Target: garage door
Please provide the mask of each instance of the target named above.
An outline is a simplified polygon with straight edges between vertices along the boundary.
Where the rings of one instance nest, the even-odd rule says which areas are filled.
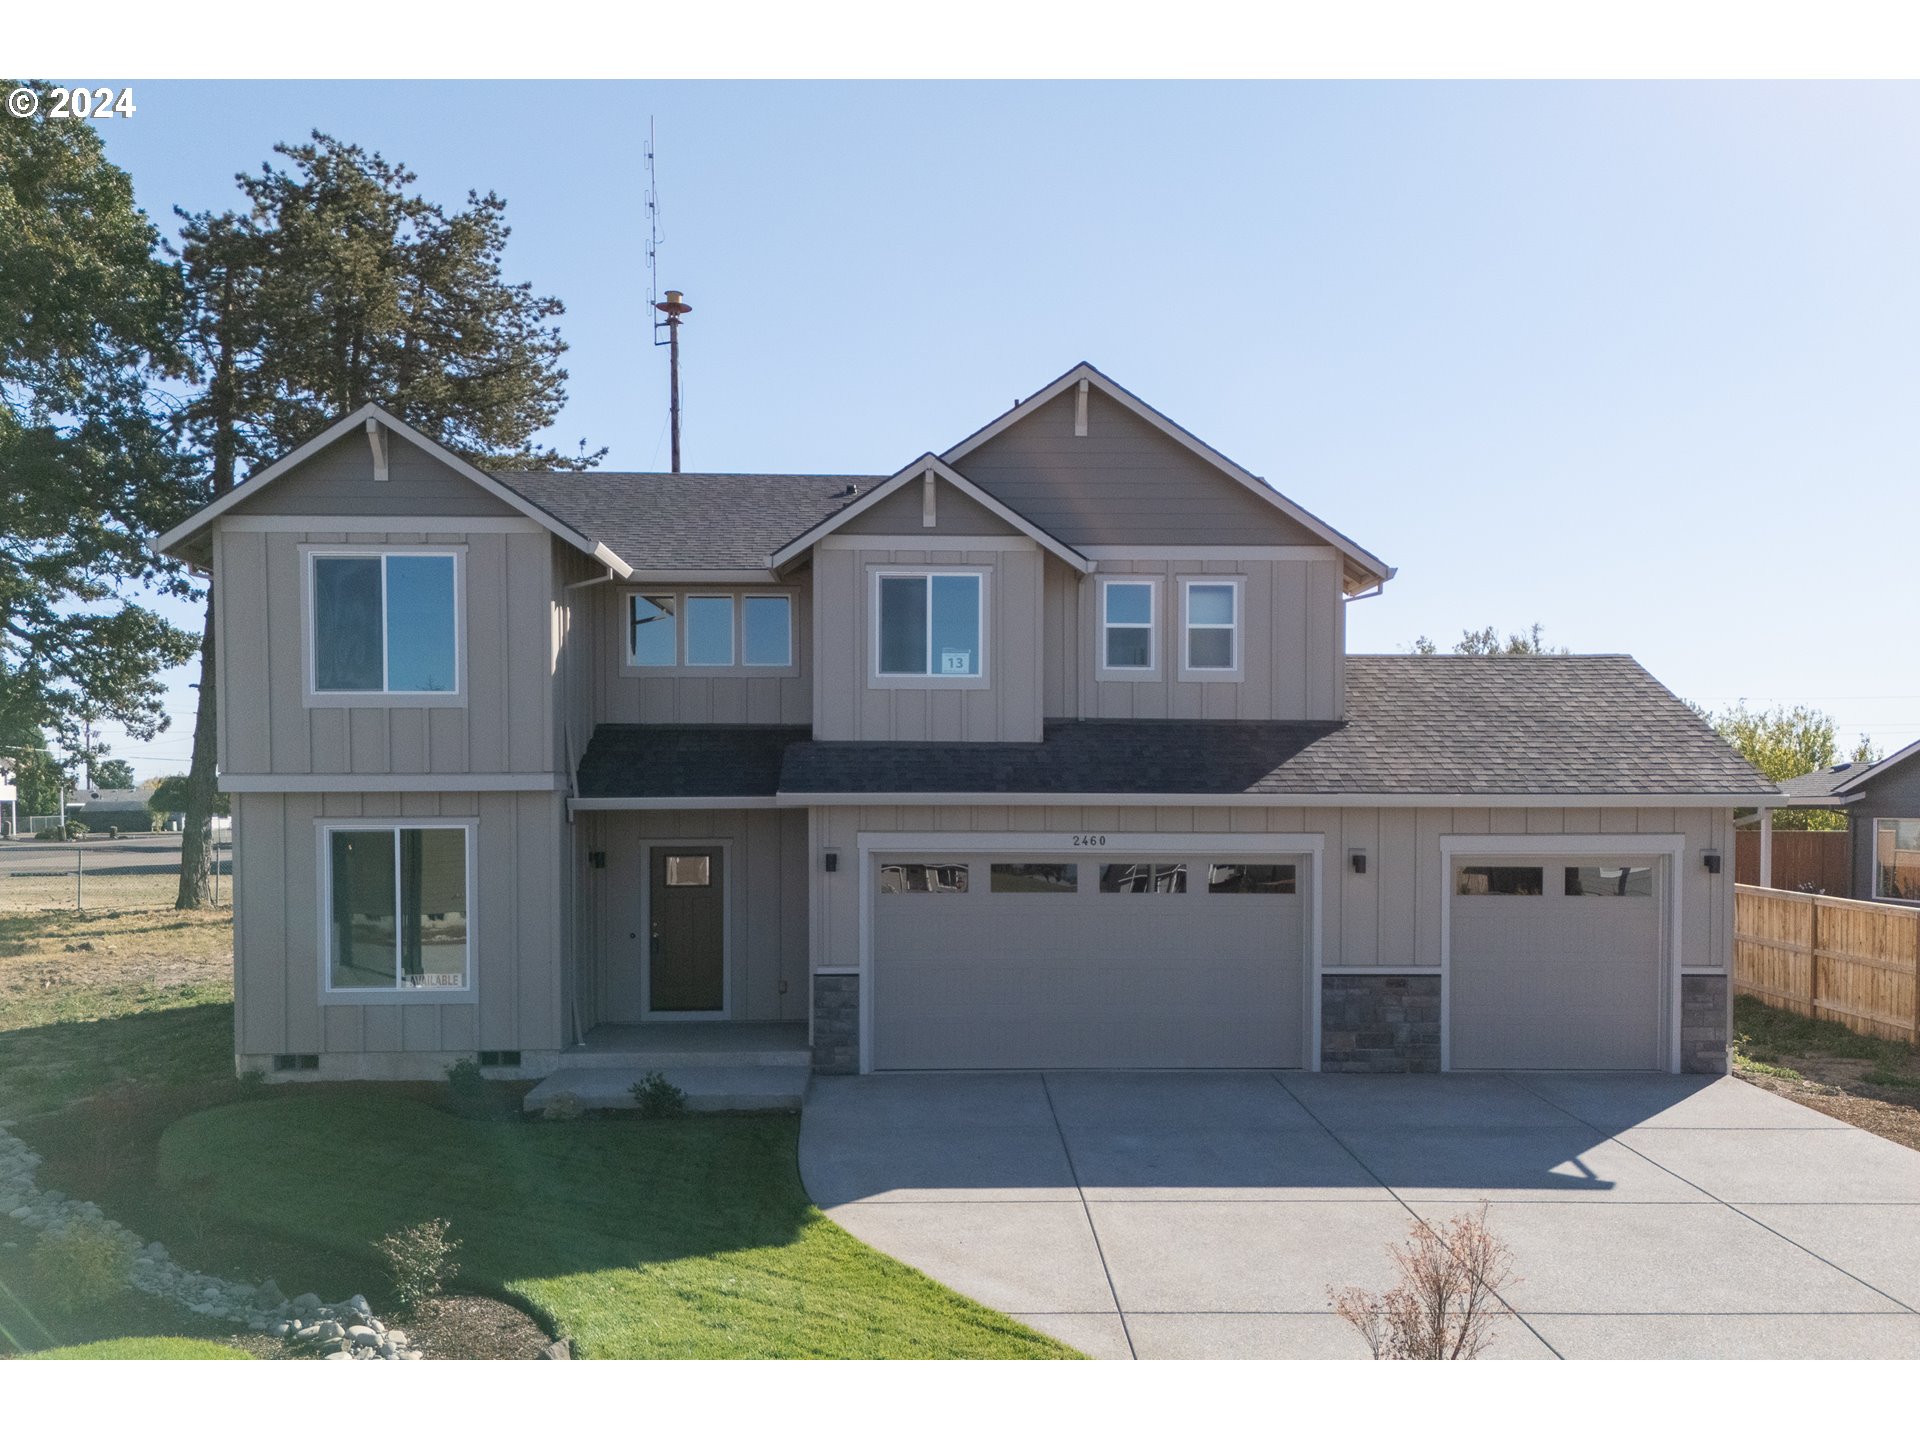
[[[1294,1067],[1302,1064],[1305,860],[1243,857],[902,855],[873,857],[873,1063],[882,1070],[936,1069]]]
[[[1454,1069],[1568,1069],[1665,1070],[1665,972],[1661,861],[1622,855],[1602,858],[1566,857],[1455,861],[1449,954],[1451,1064]]]

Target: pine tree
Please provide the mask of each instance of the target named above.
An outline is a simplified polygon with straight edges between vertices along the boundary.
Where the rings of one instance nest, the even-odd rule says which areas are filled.
[[[363,403],[374,402],[476,465],[497,468],[587,469],[605,452],[567,456],[532,442],[557,416],[565,400],[564,344],[554,322],[564,311],[559,301],[504,279],[505,201],[471,192],[464,207],[450,213],[412,189],[417,177],[402,165],[316,132],[308,143],[275,147],[283,162],[236,178],[246,204],[233,212],[183,215],[181,266],[190,296],[190,343],[199,389],[184,415],[183,428],[206,466],[208,500],[229,492],[244,465],[289,451]],[[209,592],[179,893],[181,909],[207,905],[215,774],[214,603]]]

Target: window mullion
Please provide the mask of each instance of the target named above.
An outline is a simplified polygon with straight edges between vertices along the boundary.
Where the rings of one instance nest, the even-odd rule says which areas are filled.
[[[935,666],[933,644],[933,617],[931,583],[933,576],[929,574],[922,577],[924,592],[923,607],[924,611],[926,636],[924,656],[924,675],[931,676],[938,673]]]
[[[394,952],[394,991],[399,992],[402,988],[402,953],[404,941],[405,924],[403,911],[401,847],[402,843],[400,827],[396,826],[392,828],[393,840],[394,880],[394,917],[395,929]]]

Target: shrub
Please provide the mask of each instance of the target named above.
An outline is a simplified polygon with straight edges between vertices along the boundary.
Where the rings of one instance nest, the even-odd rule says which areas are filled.
[[[669,1081],[661,1072],[653,1071],[631,1087],[631,1092],[642,1118],[664,1118],[683,1114],[688,1106],[685,1092]]]
[[[475,1059],[465,1058],[448,1067],[447,1074],[449,1109],[466,1118],[490,1118],[504,1111],[501,1099],[493,1084],[485,1078]]]
[[[75,1221],[59,1232],[48,1231],[36,1242],[30,1259],[35,1288],[49,1307],[74,1314],[107,1303],[127,1287],[133,1258],[130,1243],[123,1233],[108,1230],[99,1222]]]
[[[389,1274],[395,1299],[404,1310],[413,1311],[424,1301],[440,1294],[445,1284],[458,1276],[460,1268],[453,1258],[461,1243],[450,1238],[450,1222],[443,1218],[434,1218],[391,1232],[374,1244]]]
[[[1416,1220],[1401,1247],[1388,1249],[1401,1280],[1381,1296],[1353,1287],[1329,1294],[1335,1313],[1358,1329],[1375,1359],[1474,1359],[1490,1343],[1494,1325],[1505,1308],[1498,1291],[1518,1281],[1511,1274],[1511,1251],[1487,1230],[1485,1205],[1434,1226]]]

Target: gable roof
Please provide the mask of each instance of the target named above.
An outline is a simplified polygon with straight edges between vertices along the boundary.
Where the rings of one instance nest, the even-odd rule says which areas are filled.
[[[924,474],[933,473],[1083,574],[1092,572],[1094,563],[1079,551],[1055,537],[967,479],[939,457],[928,452],[867,493],[793,538],[790,542],[770,554],[768,563],[776,570],[849,521]]]
[[[262,489],[340,439],[370,424],[403,438],[445,466],[625,578],[633,569],[614,549],[578,531],[499,480],[471,464],[371,402],[352,412],[264,469],[252,475],[154,542],[154,550],[173,555],[224,513],[258,495]]]
[[[966,455],[1036,412],[1039,408],[1084,381],[1220,471],[1342,554],[1356,579],[1383,585],[1397,570],[1279,492],[1259,476],[1239,465],[1087,362],[1082,362],[942,453],[941,459],[957,465]]]
[[[638,570],[765,570],[770,555],[796,536],[846,508],[889,477],[856,475],[715,474],[589,471],[585,472],[502,472],[498,478],[563,521],[602,537]]]
[[[1852,772],[1843,782],[1833,787],[1833,793],[1844,794],[1856,792],[1869,781],[1876,778],[1920,755],[1920,739],[1869,766],[1854,766]]]
[[[1790,778],[1779,782],[1779,790],[1792,801],[1816,800],[1837,805],[1849,804],[1854,796],[1836,796],[1836,791],[1868,767],[1852,762],[1841,762],[1804,775]]]

